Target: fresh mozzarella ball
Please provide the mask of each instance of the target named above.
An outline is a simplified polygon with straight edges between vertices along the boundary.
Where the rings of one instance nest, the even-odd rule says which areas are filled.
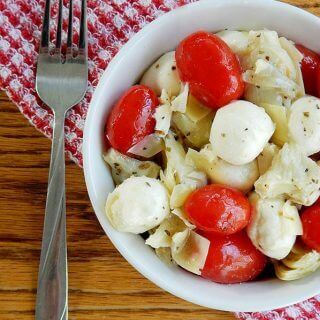
[[[226,106],[219,109],[216,114],[211,129],[210,140],[213,150],[219,157],[228,162],[235,165],[241,165],[246,164],[254,160],[261,152],[271,137],[275,129],[273,122],[264,109],[249,102],[240,100],[233,102]]]
[[[247,230],[248,235],[256,248],[269,257],[280,260],[286,257],[290,252],[296,240],[296,236],[302,234],[302,226],[297,208],[292,205],[290,201],[285,202],[282,198],[266,199],[262,199],[254,192],[249,199],[253,209],[251,218]]]
[[[162,90],[165,89],[170,97],[172,96],[176,96],[179,94],[181,86],[181,82],[176,68],[175,51],[171,51],[161,56],[144,74],[142,78],[140,83],[145,85],[149,87],[155,91],[157,95],[160,95]]]
[[[129,232],[137,234],[145,232],[157,226],[168,216],[170,211],[169,206],[169,197],[165,187],[159,180],[146,177],[133,177],[126,180],[120,185],[108,196],[105,209],[110,222],[116,230],[123,232]]]
[[[289,138],[303,149],[307,155],[311,155],[320,151],[320,99],[310,96],[306,96],[299,99],[293,103],[290,109],[289,120]]]
[[[245,193],[251,190],[255,182],[259,177],[259,172],[257,163],[256,159],[244,165],[233,165],[221,159],[217,158],[213,163],[209,171],[210,175],[209,176],[211,180],[216,183],[225,184],[237,189]]]
[[[249,41],[249,33],[244,31],[237,31],[226,30],[222,31],[217,33],[217,34],[231,49],[234,53],[239,54],[243,53],[248,49]]]

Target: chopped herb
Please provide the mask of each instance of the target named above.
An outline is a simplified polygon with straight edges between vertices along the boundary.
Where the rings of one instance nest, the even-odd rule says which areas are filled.
[[[163,210],[165,210],[165,208],[166,207],[162,206]]]
[[[171,148],[169,147],[167,147],[166,150],[167,152],[171,152]]]
[[[271,208],[274,208],[273,204],[272,206],[271,204]]]
[[[221,133],[222,138],[223,137],[226,137],[226,134],[225,133]]]
[[[146,184],[148,187],[152,187],[151,186],[149,182],[146,182]]]
[[[155,220],[158,220],[158,217],[155,217]]]

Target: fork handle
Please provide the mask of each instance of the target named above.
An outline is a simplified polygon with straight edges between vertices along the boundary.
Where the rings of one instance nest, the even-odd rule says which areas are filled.
[[[66,226],[65,184],[65,166],[64,143],[64,125],[65,113],[56,113],[55,117],[50,166],[44,224],[40,262],[38,278],[37,298],[36,307],[36,320],[66,320],[68,317],[68,288],[67,265]]]

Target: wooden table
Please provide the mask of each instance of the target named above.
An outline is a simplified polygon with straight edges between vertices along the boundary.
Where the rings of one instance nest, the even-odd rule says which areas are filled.
[[[105,235],[94,214],[87,195],[82,170],[69,161],[66,166],[68,239],[70,320],[132,319],[147,320],[153,319],[170,320],[182,317],[186,320],[222,320],[235,319],[231,313],[210,310],[188,303],[165,292],[144,278],[123,259]],[[0,93],[0,254],[0,320],[26,320],[33,319],[43,221],[47,183],[50,148],[50,141],[32,127],[9,100],[4,93]],[[294,0],[286,2],[294,4],[320,15],[320,1]]]

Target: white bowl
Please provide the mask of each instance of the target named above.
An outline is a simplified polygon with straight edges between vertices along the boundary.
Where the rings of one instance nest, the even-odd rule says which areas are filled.
[[[199,305],[215,309],[230,311],[264,311],[289,305],[311,297],[320,293],[320,270],[308,277],[297,281],[285,282],[275,279],[232,285],[223,285],[211,282],[187,272],[178,267],[170,267],[160,261],[151,248],[145,245],[141,236],[116,232],[109,223],[104,212],[104,206],[108,193],[112,191],[114,187],[110,173],[102,158],[102,154],[105,150],[103,133],[105,122],[108,112],[114,103],[127,88],[136,83],[144,70],[160,55],[175,48],[182,39],[191,33],[201,29],[212,31],[218,31],[226,28],[237,29],[257,29],[266,28],[277,31],[282,35],[315,50],[320,51],[320,42],[314,40],[319,38],[320,30],[320,19],[300,9],[283,3],[266,0],[212,0],[197,2],[178,9],[166,14],[147,26],[130,40],[121,50],[112,61],[103,75],[95,91],[88,113],[85,127],[83,152],[86,183],[91,201],[99,221],[108,236],[115,246],[131,265],[147,278],[165,290],[181,298]]]

